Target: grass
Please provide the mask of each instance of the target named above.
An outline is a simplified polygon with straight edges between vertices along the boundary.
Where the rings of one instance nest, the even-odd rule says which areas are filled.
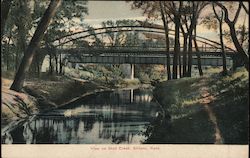
[[[154,96],[162,106],[166,113],[171,116],[171,120],[165,120],[169,123],[158,125],[155,121],[146,133],[150,136],[146,143],[155,143],[159,142],[166,143],[214,143],[215,136],[214,135],[215,130],[213,122],[209,118],[208,114],[205,109],[203,104],[199,102],[202,98],[202,90],[206,87],[208,92],[215,97],[215,100],[208,104],[215,116],[223,139],[223,143],[228,144],[248,144],[248,101],[249,97],[248,94],[249,90],[248,79],[248,72],[243,68],[224,77],[220,74],[218,69],[207,70],[210,74],[203,77],[189,78],[184,78],[176,80],[165,81],[158,84],[154,91]]]
[[[30,94],[34,96],[39,99],[40,97],[40,105],[45,107],[43,108],[47,108],[45,104],[49,102],[43,102],[43,100],[47,100],[49,101],[56,106],[56,105],[60,105],[74,98],[78,97],[87,92],[92,91],[98,88],[107,88],[92,82],[81,80],[74,80],[70,78],[68,78],[64,76],[59,76],[58,75],[57,80],[51,80],[43,81],[41,80],[33,81],[29,83],[25,86],[25,90]]]
[[[120,84],[116,86],[120,87],[126,87],[138,85],[140,84],[140,81],[137,79],[124,79],[120,81],[122,82],[118,83]]]
[[[2,78],[9,79],[13,79],[15,75],[15,72],[13,71],[3,71],[1,72]]]
[[[210,104],[217,118],[219,128],[221,129],[222,136],[224,139],[224,143],[229,144],[248,144],[248,133],[249,125],[248,127],[249,113],[248,115],[249,107],[249,83],[248,72],[243,69],[240,69],[233,73],[228,76],[219,78],[218,77],[214,84],[215,85],[211,90],[212,92],[217,93],[217,100]],[[213,83],[210,82],[211,86]]]
[[[27,79],[25,83],[24,89],[26,93],[19,93],[8,89],[13,81],[9,75],[5,74],[9,78],[2,78],[2,88],[3,98],[1,106],[2,112],[2,126],[4,126],[11,122],[11,121],[26,117],[31,113],[36,113],[40,111],[47,110],[57,107],[64,103],[68,102],[73,99],[79,97],[83,95],[91,92],[97,89],[107,89],[101,85],[94,83],[96,82],[92,82],[81,80],[76,80],[63,76],[42,76],[39,78]],[[22,95],[21,99],[17,97]]]

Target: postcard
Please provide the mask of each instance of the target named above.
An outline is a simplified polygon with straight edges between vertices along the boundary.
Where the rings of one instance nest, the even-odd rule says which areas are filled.
[[[3,158],[42,158],[46,157],[63,158],[75,157],[84,158],[110,157],[123,158],[128,157],[201,158],[231,158],[235,157],[244,158],[248,157],[249,137],[249,30],[249,3],[244,1],[111,1],[21,0],[1,0],[1,78],[2,82],[1,115],[1,140]]]

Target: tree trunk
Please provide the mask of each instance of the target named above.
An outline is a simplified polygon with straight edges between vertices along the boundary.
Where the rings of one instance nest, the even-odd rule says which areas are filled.
[[[179,36],[180,20],[180,15],[178,15],[174,17],[175,25],[175,41],[174,50],[173,65],[173,79],[177,79],[177,72],[178,62],[178,58],[180,50],[180,41]]]
[[[168,80],[171,80],[171,76],[170,61],[170,54],[169,50],[170,51],[169,47],[170,47],[169,36],[168,32],[169,34],[168,22],[165,16],[163,11],[163,7],[161,1],[158,2],[160,3],[161,15],[165,31],[165,35],[166,41],[165,39],[166,43],[166,48],[167,64],[167,76]]]
[[[55,63],[55,69],[57,75],[58,73],[58,57],[56,52],[54,52],[55,54],[54,53]],[[55,51],[56,51],[56,50],[55,49]]]
[[[9,66],[10,61],[9,63],[10,49],[10,41],[12,37],[12,31],[11,30],[9,31],[10,35],[7,43],[7,47],[6,58],[6,64],[7,68],[6,66],[7,71],[8,71],[10,67]]]
[[[15,71],[17,71],[19,66],[19,55],[16,51],[15,55],[16,53],[15,58]]]
[[[193,30],[194,29],[190,28],[189,38],[188,47],[188,68],[187,75],[185,76],[190,77],[191,77],[192,65],[192,37],[193,39],[192,34]]]
[[[220,26],[219,27],[220,35],[219,33],[220,37],[221,49],[223,64],[223,69],[222,73],[223,75],[227,75],[226,59],[226,55],[224,47],[223,35],[222,32],[223,32],[222,27],[222,20],[220,20],[219,23]]]
[[[37,74],[38,79],[40,76],[40,67],[39,62],[39,58],[38,56],[36,60]]]
[[[9,54],[8,56],[9,50],[9,44],[8,46],[8,51],[6,55],[6,69],[8,72],[9,68]]]
[[[230,32],[231,37],[236,49],[244,63],[245,68],[246,68],[248,72],[249,70],[249,57],[247,53],[245,52],[237,38],[237,36],[235,28],[235,23],[236,23],[241,10],[242,4],[243,3],[239,3],[238,9],[237,10],[233,21],[230,20],[229,17],[228,11],[226,7],[220,3],[216,2],[215,2],[222,10],[223,8],[224,14],[225,12],[224,20],[227,24],[229,26]]]
[[[59,58],[59,74],[62,74],[62,65],[63,67],[62,62],[62,55],[60,51]]]
[[[2,38],[3,36],[6,23],[10,9],[12,1],[13,0],[3,0],[1,3],[1,40],[2,42]]]
[[[193,53],[192,49],[193,33],[193,32],[195,28],[197,23],[195,7],[194,2],[193,3],[193,10],[190,27],[189,30],[189,34],[188,49],[188,69],[187,76],[190,77],[191,77],[192,69],[192,53]]]
[[[17,59],[17,67],[15,68],[19,69],[18,68],[19,63],[20,65],[21,59],[23,56],[23,52],[25,51],[26,47],[26,40],[25,29],[23,25],[24,24],[17,24],[18,36],[18,50],[16,50],[17,57],[16,61]]]
[[[49,75],[53,75],[53,69],[54,71],[52,60],[53,59],[51,50],[50,49],[49,56]]]
[[[184,33],[183,34],[183,41],[184,39],[183,43],[184,41],[183,48],[183,77],[186,77],[187,76],[186,72],[187,74],[187,48],[188,44],[187,46],[188,42],[187,44],[188,38],[188,34]]]
[[[220,18],[215,9],[215,5],[213,3],[213,11],[217,20],[219,23],[219,35],[220,39],[221,49],[223,64],[223,69],[222,73],[223,75],[227,75],[226,60],[226,56],[224,46],[223,35],[223,31],[222,27],[223,23],[223,15],[224,17],[223,11],[221,11],[221,15]]]
[[[179,78],[182,78],[182,66],[181,62],[182,64],[181,59],[181,55],[179,53],[178,61],[179,59],[178,63],[179,61]]]
[[[200,76],[203,76],[203,70],[202,72],[201,62],[200,51],[197,43],[196,36],[197,34],[196,33],[197,29],[196,31],[196,24],[195,26],[194,33],[194,37],[193,38],[196,50],[197,61],[199,73]]]
[[[249,57],[248,55],[241,46],[239,41],[238,41],[236,32],[235,27],[236,26],[232,23],[227,24],[229,25],[230,30],[230,34],[236,49],[237,49],[238,52],[244,62],[245,67],[247,70],[248,72],[249,70]]]
[[[45,12],[35,32],[27,49],[24,54],[24,56],[17,72],[15,76],[15,78],[13,84],[12,84],[10,89],[17,91],[19,91],[22,89],[25,77],[25,75],[29,69],[30,65],[31,64],[37,47],[39,47],[40,41],[41,41],[48,26],[52,18],[55,14],[57,9],[60,5],[61,4],[61,0],[51,0],[49,6]]]

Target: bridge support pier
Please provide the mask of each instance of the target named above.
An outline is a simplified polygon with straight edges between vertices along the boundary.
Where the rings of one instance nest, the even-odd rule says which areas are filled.
[[[130,103],[133,103],[134,97],[134,90],[132,88],[130,91]]]
[[[123,73],[125,76],[125,78],[132,79],[134,79],[134,64],[122,64],[122,69]]]
[[[134,64],[131,64],[131,70],[130,79],[134,79]]]

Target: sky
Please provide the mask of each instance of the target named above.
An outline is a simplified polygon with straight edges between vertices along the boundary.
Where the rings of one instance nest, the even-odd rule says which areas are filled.
[[[88,7],[89,15],[85,17],[85,19],[84,21],[94,26],[99,26],[102,21],[111,20],[128,19],[132,19],[143,20],[147,17],[143,17],[142,14],[143,13],[139,10],[131,10],[130,4],[125,2],[126,1],[89,1],[88,3]]]
[[[85,16],[84,22],[92,26],[96,27],[100,27],[102,21],[113,20],[113,21],[121,19],[125,19],[142,20],[142,21],[146,19],[146,16],[143,16],[141,10],[131,10],[131,8],[130,3],[126,3],[125,1],[88,1],[88,7],[89,15]],[[197,35],[201,36],[217,41],[219,40],[218,36],[218,32],[214,30],[209,30],[203,26],[197,26]],[[244,16],[243,9],[241,12],[240,20],[239,18],[240,24],[242,20],[243,21]],[[156,21],[156,23],[163,25],[161,19],[160,21]],[[211,8],[206,11],[203,12],[208,13],[210,9],[211,12]],[[245,22],[248,24],[248,21]],[[226,26],[225,24],[225,28],[226,30]]]

